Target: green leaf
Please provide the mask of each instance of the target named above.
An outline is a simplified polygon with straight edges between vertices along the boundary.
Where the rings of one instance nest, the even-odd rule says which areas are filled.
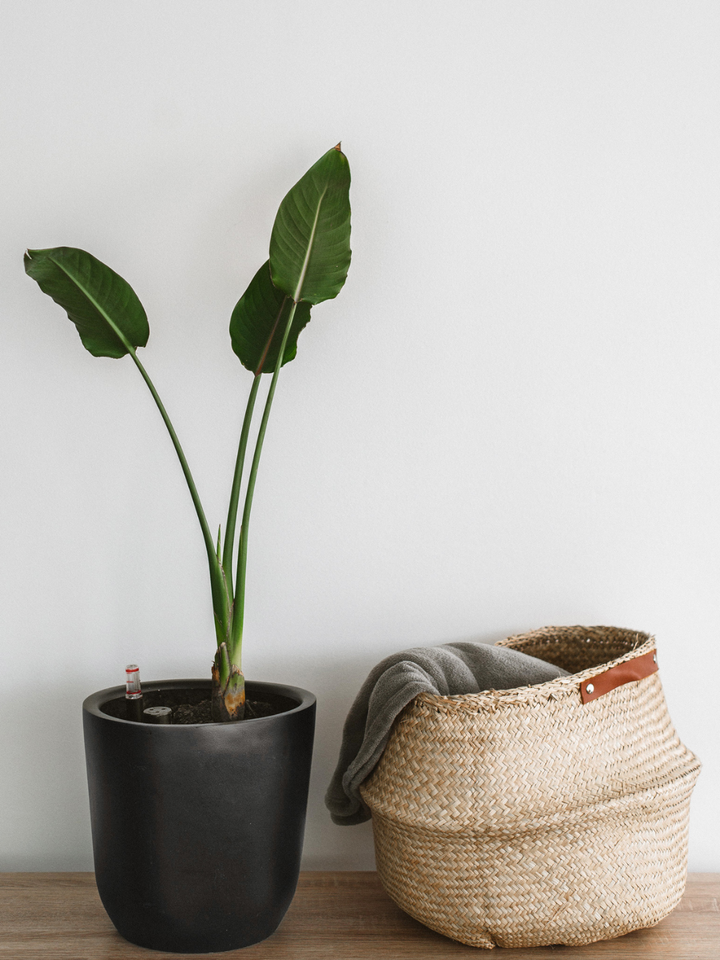
[[[236,306],[231,317],[230,330],[233,350],[246,368],[257,374],[261,372],[272,373],[275,369],[292,299],[272,284],[268,260],[256,274]],[[297,338],[310,319],[310,303],[298,304],[284,352],[283,364],[293,360],[297,352]]]
[[[313,304],[336,297],[345,282],[350,262],[350,206],[349,202],[350,172],[348,162],[338,145],[323,156],[287,194],[278,210],[270,242],[270,265],[273,284],[297,302],[303,300]]]
[[[107,266],[85,251],[69,247],[59,247],[45,250],[28,250],[24,258],[26,273],[37,282],[41,289],[63,308],[76,326],[84,346],[92,355],[120,358],[129,352],[127,342],[133,347],[145,346],[150,335],[146,313],[136,294],[125,280]]]

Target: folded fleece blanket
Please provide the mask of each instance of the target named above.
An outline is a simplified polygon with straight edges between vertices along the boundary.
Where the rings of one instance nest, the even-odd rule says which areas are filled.
[[[370,813],[361,800],[358,788],[375,767],[387,743],[393,721],[401,711],[417,694],[425,692],[447,696],[474,693],[489,689],[502,690],[541,683],[568,675],[565,670],[513,649],[479,643],[460,642],[431,647],[412,648],[384,658],[371,672],[359,691],[346,719],[338,764],[326,794],[325,802],[335,823],[343,825],[357,824],[370,819]]]

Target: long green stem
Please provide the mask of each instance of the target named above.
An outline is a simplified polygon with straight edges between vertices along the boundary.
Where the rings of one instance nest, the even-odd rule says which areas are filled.
[[[234,609],[231,629],[230,656],[233,663],[238,663],[242,643],[244,612],[245,589],[249,522],[258,468],[271,408],[289,334],[293,321],[297,304],[293,302],[291,306],[271,383],[265,405],[256,443],[253,459],[249,475],[242,519],[239,546]]]
[[[232,604],[233,598],[232,568],[236,523],[244,462],[250,428],[256,399],[261,378],[261,372],[257,372],[254,378],[247,404],[241,432],[234,474],[226,525],[225,541],[222,556],[222,562],[230,604]]]
[[[278,310],[274,323],[254,372],[254,380],[248,400],[239,443],[226,525],[226,538],[222,558],[222,564],[230,606],[233,606],[233,585],[232,568],[236,523],[246,448],[257,394],[266,359],[280,322],[285,304],[288,299],[285,295]]]
[[[227,636],[229,624],[229,606],[227,594],[225,589],[212,535],[191,472],[181,445],[168,414],[151,379],[138,357],[133,347],[123,338],[128,351],[144,380],[157,406],[171,439],[182,468],[183,472],[201,528],[209,562],[212,596],[219,642]]]

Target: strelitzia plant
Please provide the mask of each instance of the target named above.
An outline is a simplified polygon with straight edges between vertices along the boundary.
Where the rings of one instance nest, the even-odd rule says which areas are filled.
[[[26,251],[24,260],[26,273],[63,309],[76,327],[84,347],[95,357],[131,357],[152,395],[174,446],[195,508],[207,554],[217,645],[212,668],[212,719],[218,721],[242,720],[245,706],[245,683],[242,667],[242,653],[249,522],[263,444],[281,367],[296,357],[298,336],[308,323],[312,306],[337,296],[345,282],[351,258],[350,241],[349,166],[339,144],[321,157],[287,194],[279,207],[272,231],[268,260],[260,267],[232,312],[230,327],[232,349],[253,377],[241,430],[225,528],[214,539],[183,450],[161,398],[136,352],[148,343],[149,327],[145,310],[128,282],[88,252],[68,247]],[[272,374],[245,483],[242,517],[237,527],[248,441],[262,374]]]

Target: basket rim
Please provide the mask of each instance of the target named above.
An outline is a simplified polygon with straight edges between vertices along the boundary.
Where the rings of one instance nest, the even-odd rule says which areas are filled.
[[[571,627],[549,627],[523,634],[516,635],[497,642],[497,646],[517,647],[526,641],[550,645],[565,640],[567,636],[560,636],[559,631],[577,630],[583,632],[599,629],[617,631],[615,639],[586,639],[598,646],[616,642],[623,635],[627,637],[629,649],[622,655],[575,673],[538,684],[528,685],[501,690],[492,689],[468,694],[446,695],[424,692],[417,695],[410,704],[430,706],[436,710],[447,711],[467,709],[474,713],[483,708],[495,708],[506,705],[558,699],[578,693],[582,683],[616,666],[656,650],[655,635],[619,628],[601,628],[576,625]]]

